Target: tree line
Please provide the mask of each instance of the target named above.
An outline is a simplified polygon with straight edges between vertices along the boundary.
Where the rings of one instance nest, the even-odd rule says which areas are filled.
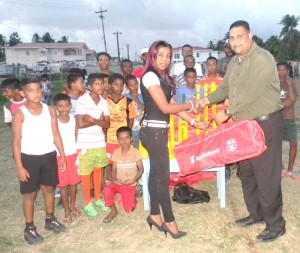
[[[273,54],[273,55],[277,61],[282,60],[296,60],[294,61],[300,60],[300,31],[297,30],[297,26],[299,25],[300,16],[291,15],[287,15],[283,16],[279,24],[283,25],[279,36],[273,35],[271,36],[265,41],[261,38],[253,34],[253,39],[260,47],[264,48]],[[215,43],[213,41],[209,41],[206,48],[222,51],[226,40],[229,39],[229,33],[227,32],[224,36],[223,40],[220,40]]]

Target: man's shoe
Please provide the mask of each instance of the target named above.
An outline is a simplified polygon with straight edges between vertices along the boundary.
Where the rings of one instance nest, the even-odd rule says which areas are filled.
[[[106,212],[110,211],[110,207],[105,206],[105,203],[103,199],[100,199],[97,201],[93,203],[102,210]]]
[[[256,224],[262,224],[265,222],[261,219],[262,220],[256,220],[252,218],[249,216],[244,218],[243,218],[235,221],[236,225],[242,227],[246,227]]]
[[[58,234],[59,233],[65,232],[66,228],[64,225],[57,221],[56,217],[52,216],[54,217],[48,218],[46,218],[45,221],[45,229],[48,230],[52,230],[53,232]]]
[[[259,242],[268,242],[276,240],[277,238],[285,234],[286,231],[285,228],[280,231],[274,232],[276,231],[271,231],[267,229],[263,230],[256,238],[256,241]]]
[[[43,242],[43,240],[44,238],[37,233],[36,229],[37,228],[33,225],[26,227],[24,231],[24,239],[30,244],[35,244]]]

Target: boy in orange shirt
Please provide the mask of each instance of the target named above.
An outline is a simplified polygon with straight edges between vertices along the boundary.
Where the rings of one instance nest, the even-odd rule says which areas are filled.
[[[107,97],[107,101],[109,106],[110,118],[110,127],[107,131],[107,140],[106,151],[110,160],[115,149],[120,147],[117,139],[116,132],[119,128],[123,126],[128,126],[131,130],[134,122],[134,118],[138,115],[137,107],[136,109],[135,105],[132,100],[121,94],[124,89],[124,77],[120,74],[112,74],[109,78],[109,84],[111,84],[111,94]],[[111,180],[111,176],[110,172],[111,166],[108,166],[108,179]]]

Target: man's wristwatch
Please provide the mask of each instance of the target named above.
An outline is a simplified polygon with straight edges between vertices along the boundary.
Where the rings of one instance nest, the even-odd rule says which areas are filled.
[[[229,111],[228,111],[226,107],[224,110],[224,113],[226,117],[230,117],[231,115]]]

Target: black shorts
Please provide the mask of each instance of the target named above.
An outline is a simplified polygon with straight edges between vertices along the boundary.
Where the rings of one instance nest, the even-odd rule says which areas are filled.
[[[56,151],[54,151],[49,153],[41,155],[35,155],[21,154],[22,163],[24,168],[28,171],[30,177],[27,182],[20,182],[20,190],[21,194],[31,193],[38,191],[41,185],[50,186],[54,186],[59,183],[58,176],[58,169],[56,157]]]

